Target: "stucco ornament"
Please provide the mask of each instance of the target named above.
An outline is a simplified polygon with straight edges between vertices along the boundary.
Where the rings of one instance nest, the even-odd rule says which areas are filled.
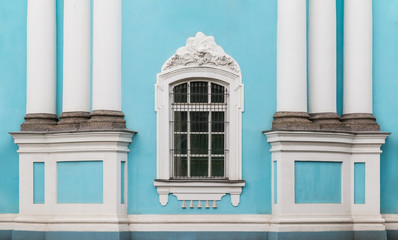
[[[187,41],[185,46],[178,49],[175,55],[168,59],[162,68],[162,72],[176,67],[183,66],[210,66],[208,65],[218,66],[239,73],[240,71],[239,65],[237,64],[233,58],[226,54],[222,48],[216,44],[214,37],[210,36],[206,36],[204,33],[198,32],[195,37],[190,37]]]

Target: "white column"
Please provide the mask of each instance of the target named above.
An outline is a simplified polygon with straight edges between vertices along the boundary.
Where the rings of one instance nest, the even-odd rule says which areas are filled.
[[[56,0],[28,0],[27,27],[27,106],[26,110],[27,114],[38,113],[56,114]]]
[[[308,21],[309,25],[308,30],[308,67],[309,89],[309,113],[336,113],[336,0],[309,0],[309,17]]]
[[[277,111],[302,112],[307,112],[307,77],[306,38],[306,0],[278,0],[277,40]]]
[[[343,110],[344,114],[357,113],[372,113],[372,0],[345,0],[344,3],[344,99]]]
[[[63,93],[63,112],[73,112],[77,111],[90,112],[90,49],[91,45],[90,38],[90,0],[64,0],[64,44]]]
[[[93,8],[93,93],[92,110],[108,110],[121,111],[121,0],[95,0]]]

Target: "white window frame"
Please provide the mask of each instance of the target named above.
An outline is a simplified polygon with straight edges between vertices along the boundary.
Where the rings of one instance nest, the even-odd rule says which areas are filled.
[[[242,179],[242,113],[244,110],[244,87],[242,83],[242,77],[240,72],[239,65],[218,46],[216,45],[213,37],[208,37],[201,33],[198,33],[195,38],[189,38],[187,41],[187,46],[179,49],[176,54],[167,61],[162,68],[162,72],[157,75],[157,82],[155,85],[155,110],[157,113],[157,178],[155,181],[155,185],[159,194],[160,201],[163,206],[167,205],[169,192],[173,194],[179,199],[183,201],[183,208],[186,200],[193,200],[218,201],[226,194],[231,194],[231,201],[233,206],[238,206],[240,199],[240,194],[245,183]],[[183,181],[179,180],[170,180],[173,171],[170,156],[170,146],[171,142],[170,135],[170,92],[173,86],[193,79],[207,80],[221,85],[225,87],[229,94],[228,109],[227,111],[229,124],[225,141],[228,145],[229,155],[225,160],[225,171],[227,180],[208,180],[188,179]]]

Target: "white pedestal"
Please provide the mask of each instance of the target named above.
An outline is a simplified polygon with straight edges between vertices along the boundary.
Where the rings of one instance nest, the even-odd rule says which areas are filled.
[[[128,146],[131,142],[134,132],[126,130],[119,131],[85,131],[63,132],[21,132],[11,133],[19,147],[19,214],[16,220],[15,230],[48,231],[128,231],[127,202],[127,155],[129,151]],[[57,164],[61,162],[89,162],[91,161],[102,162],[102,186],[102,201],[94,203],[68,202],[59,203],[59,197]],[[44,163],[44,203],[34,203],[33,164],[36,162]],[[121,163],[124,162],[124,171],[123,176],[121,170]],[[120,188],[124,180],[124,190]],[[124,201],[122,201],[122,191],[124,191]]]
[[[381,132],[364,132],[360,133],[340,132],[282,131],[265,132],[268,141],[271,145],[272,161],[273,196],[272,217],[270,231],[281,232],[314,231],[355,231],[359,230],[374,231],[384,231],[383,219],[380,214],[380,148],[389,134]],[[295,163],[304,161],[318,163],[340,163],[341,169],[340,175],[340,202],[317,202],[303,203],[296,200]],[[365,163],[365,174],[364,178],[365,186],[365,201],[361,204],[354,204],[354,163]],[[276,173],[274,168],[276,161]],[[273,198],[276,192],[276,199]]]

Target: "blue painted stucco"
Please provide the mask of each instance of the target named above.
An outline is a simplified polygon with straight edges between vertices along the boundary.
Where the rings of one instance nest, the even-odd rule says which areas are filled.
[[[341,203],[341,172],[342,162],[327,162],[305,161],[295,161],[295,168],[294,172],[295,184],[295,203]]]
[[[123,1],[123,10],[122,95],[122,109],[126,116],[128,127],[139,132],[134,138],[129,156],[129,186],[128,213],[133,214],[185,214],[189,213],[202,214],[217,213],[222,214],[253,213],[271,213],[271,164],[268,144],[262,131],[270,128],[276,104],[276,0],[259,1],[255,0],[243,1],[235,0],[176,1],[172,0],[151,1],[145,0],[135,0],[133,1]],[[166,207],[161,206],[153,181],[156,177],[156,114],[154,110],[154,85],[156,81],[156,75],[165,61],[174,54],[179,47],[184,46],[187,38],[195,35],[199,31],[214,36],[217,43],[240,64],[245,88],[245,110],[243,114],[243,178],[247,183],[243,190],[239,207],[232,207],[229,196],[225,196],[216,209],[181,209],[181,203],[172,194]]]
[[[277,161],[275,161],[273,162],[273,166],[274,180],[273,178],[274,184],[273,183],[274,191],[274,202],[276,205],[277,201],[278,192],[277,189],[278,189],[277,186]]]
[[[354,203],[357,204],[365,204],[365,183],[366,185],[365,178],[365,173],[366,167],[365,163],[354,163]]]
[[[276,109],[276,16],[277,0],[143,0],[123,0],[122,107],[129,128],[138,131],[132,143],[128,161],[128,210],[129,214],[172,214],[201,213],[242,214],[271,213],[271,160],[268,143],[261,131],[270,129],[273,115]],[[245,111],[243,115],[243,177],[246,182],[239,207],[232,207],[229,196],[225,196],[217,209],[182,209],[174,196],[170,196],[168,205],[164,208],[160,205],[153,181],[156,177],[156,114],[154,110],[154,87],[156,76],[164,62],[180,47],[184,45],[187,38],[199,31],[214,36],[218,44],[240,64],[245,86]],[[18,213],[18,159],[17,148],[8,132],[18,130],[25,114],[26,100],[26,23],[27,0],[1,0],[0,5],[0,182],[0,213]],[[374,73],[374,113],[383,130],[393,132],[382,149],[381,162],[381,213],[398,213],[398,188],[396,188],[398,165],[398,123],[398,67],[398,0],[374,0]],[[337,0],[337,97],[338,114],[342,112],[343,53],[343,0]],[[57,113],[62,113],[62,96],[63,0],[57,0]]]
[[[373,103],[374,114],[383,131],[387,131],[392,133],[382,147],[381,162],[381,213],[398,213],[398,189],[396,184],[398,181],[398,117],[398,57],[398,13],[397,15],[398,4],[398,0],[378,0],[373,2],[373,23],[374,27],[373,46],[373,94],[374,98]]]
[[[126,162],[125,161],[121,161],[121,175],[120,173],[121,179],[121,203],[124,204],[125,202],[125,189],[124,191],[125,187],[125,166]]]
[[[19,125],[23,122],[25,113],[26,101],[26,16],[27,7],[26,1],[2,0],[0,3],[0,98],[0,213],[17,213],[19,209],[18,194],[19,189],[18,184],[19,168],[17,148],[8,132],[19,130]]]
[[[33,203],[36,204],[40,204],[45,203],[45,166],[44,162],[34,162],[33,165]]]
[[[66,161],[64,162],[57,162],[57,203],[103,203],[103,161]]]

